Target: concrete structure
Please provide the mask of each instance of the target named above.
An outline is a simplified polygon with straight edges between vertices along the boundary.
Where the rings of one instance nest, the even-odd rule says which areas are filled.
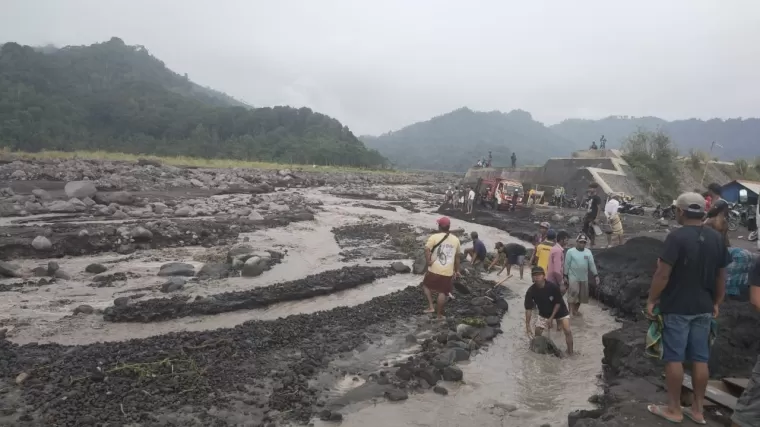
[[[630,172],[630,168],[619,150],[607,149],[605,150],[588,150],[573,152],[571,157],[550,159],[541,167],[505,168],[470,168],[465,177],[465,182],[473,182],[480,178],[495,178],[516,180],[522,182],[527,188],[531,186],[538,186],[545,190],[549,187],[563,186],[569,195],[576,194],[580,195],[584,194],[590,183],[595,182],[599,185],[602,198],[612,193],[624,193],[635,198],[639,202],[652,201],[646,190],[642,188]]]
[[[722,186],[722,197],[727,201],[733,203],[738,203],[739,199],[739,189],[747,189],[748,197],[749,204],[754,205],[758,204],[758,195],[760,195],[760,182],[741,180],[735,180]]]

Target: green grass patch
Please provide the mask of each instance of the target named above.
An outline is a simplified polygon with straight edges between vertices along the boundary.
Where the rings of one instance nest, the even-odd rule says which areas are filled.
[[[182,156],[170,157],[162,157],[150,155],[142,155],[105,151],[50,151],[46,150],[35,152],[11,151],[5,148],[0,148],[0,155],[25,160],[66,159],[85,159],[111,161],[136,162],[140,159],[154,160],[164,164],[180,167],[215,168],[244,168],[270,170],[290,169],[292,170],[322,172],[349,172],[372,173],[399,173],[392,169],[375,169],[354,167],[293,164],[285,164],[231,159],[212,159]]]

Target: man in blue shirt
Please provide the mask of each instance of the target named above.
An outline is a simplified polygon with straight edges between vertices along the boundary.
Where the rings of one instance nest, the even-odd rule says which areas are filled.
[[[486,258],[487,252],[486,246],[479,238],[478,233],[473,231],[470,235],[471,235],[473,245],[472,248],[465,249],[465,259],[467,259],[468,254],[471,258],[471,263],[478,273],[483,266]]]

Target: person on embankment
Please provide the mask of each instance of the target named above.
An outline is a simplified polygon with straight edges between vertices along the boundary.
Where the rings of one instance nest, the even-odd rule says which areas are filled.
[[[543,331],[551,327],[553,321],[556,320],[558,324],[562,329],[565,336],[567,347],[567,354],[573,354],[573,339],[569,321],[570,315],[568,310],[562,297],[559,285],[546,280],[545,270],[542,267],[534,266],[531,271],[533,283],[526,291],[524,305],[525,311],[526,332],[529,338],[533,337],[534,332],[536,337],[542,335]],[[531,319],[533,308],[538,308],[538,318],[535,326],[535,330],[531,332]]]
[[[511,267],[514,265],[518,265],[520,278],[523,279],[524,275],[523,273],[524,269],[525,257],[527,254],[527,248],[521,244],[516,243],[512,243],[505,245],[501,242],[497,242],[495,246],[497,252],[492,262],[487,269],[491,270],[496,265],[501,255],[504,255],[504,263],[502,269],[496,274],[500,274],[506,269],[508,277],[511,273]]]
[[[676,218],[681,227],[670,232],[665,240],[650,287],[646,313],[654,319],[657,304],[663,320],[662,341],[668,399],[667,406],[651,404],[647,407],[651,413],[671,422],[680,423],[685,416],[700,424],[704,423],[703,407],[709,374],[708,363],[710,352],[709,341],[712,317],[718,317],[720,305],[724,298],[726,287],[726,267],[731,261],[723,236],[712,228],[703,226],[702,219],[705,214],[705,200],[699,193],[682,193],[676,201]],[[683,364],[686,360],[691,361],[694,401],[690,409],[684,410],[679,403],[684,375]]]
[[[439,231],[429,237],[425,245],[425,255],[428,267],[422,283],[424,292],[428,302],[428,308],[424,312],[429,313],[437,312],[438,319],[443,319],[444,307],[447,300],[447,295],[453,291],[453,279],[458,276],[461,258],[460,250],[461,246],[458,238],[450,233],[450,219],[442,216],[437,222]],[[435,308],[432,295],[433,291],[438,293]]]
[[[722,190],[720,185],[716,183],[711,183],[708,187],[708,194],[711,199],[711,208],[706,214],[706,219],[704,220],[704,224],[714,229],[720,233],[724,239],[726,246],[730,246],[730,242],[728,236],[728,222],[729,206],[727,201],[722,198]]]
[[[589,300],[589,276],[593,275],[597,285],[599,285],[599,278],[593,254],[590,250],[586,249],[587,238],[584,234],[580,234],[576,239],[576,246],[568,250],[565,256],[565,264],[564,268],[565,280],[568,284],[567,300],[570,310],[572,316],[580,316],[579,307],[583,304],[587,304]]]
[[[737,401],[732,418],[732,427],[760,427],[760,356],[759,354],[757,360],[753,369],[747,386],[742,394]],[[760,259],[757,259],[750,273],[749,283],[750,285],[750,301],[756,310],[760,311]]]
[[[548,270],[550,256],[552,249],[556,243],[555,240],[557,236],[556,232],[552,229],[547,231],[545,240],[536,246],[531,264],[537,266],[541,267],[544,271]]]
[[[582,231],[589,239],[589,247],[593,248],[597,234],[596,232],[598,228],[598,218],[602,209],[601,208],[601,198],[597,195],[599,184],[595,182],[591,182],[588,187],[587,193],[589,198],[588,205],[589,205],[588,210],[584,218]]]

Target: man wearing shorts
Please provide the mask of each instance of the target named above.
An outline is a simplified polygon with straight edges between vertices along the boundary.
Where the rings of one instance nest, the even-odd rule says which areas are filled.
[[[681,227],[670,232],[665,240],[650,287],[646,313],[653,318],[655,305],[659,304],[663,319],[662,341],[668,402],[666,406],[650,404],[647,408],[653,414],[670,422],[679,423],[686,417],[700,424],[704,423],[703,407],[709,374],[708,362],[710,354],[709,339],[712,318],[718,316],[720,305],[724,299],[726,284],[726,267],[732,261],[722,235],[713,229],[702,224],[702,219],[705,214],[705,200],[699,193],[682,193],[676,201],[676,218]],[[684,376],[683,361],[692,361],[693,404],[689,410],[684,411],[680,405],[680,396]]]
[[[733,427],[760,427],[760,354],[753,369],[746,388],[738,400],[732,417]],[[750,301],[756,310],[760,311],[760,258],[755,262],[749,278],[750,288]]]
[[[589,286],[588,279],[590,274],[594,276],[597,286],[599,283],[599,278],[593,255],[590,249],[586,249],[587,237],[581,233],[576,240],[576,246],[568,250],[565,257],[565,266],[564,270],[565,278],[568,284],[567,300],[570,310],[572,316],[579,316],[579,309],[581,304],[587,304],[589,299]]]
[[[428,268],[423,281],[423,289],[429,305],[426,313],[437,311],[438,319],[443,319],[443,309],[448,295],[453,289],[453,278],[459,275],[460,256],[460,242],[456,236],[450,234],[450,219],[442,216],[437,222],[439,231],[428,238],[425,247],[425,252]],[[438,292],[436,310],[433,303],[432,292]]]
[[[533,283],[526,292],[524,304],[525,311],[526,332],[529,337],[534,336],[530,326],[532,312],[534,308],[538,308],[538,318],[535,327],[535,335],[540,336],[544,330],[550,328],[555,319],[563,331],[566,339],[567,349],[567,354],[573,354],[573,339],[569,320],[570,316],[562,296],[559,285],[546,280],[545,270],[542,267],[534,266],[531,271]]]
[[[497,263],[501,255],[504,255],[504,263],[502,268],[498,274],[499,274],[506,269],[507,275],[511,274],[511,265],[518,265],[520,278],[523,279],[524,264],[527,253],[527,248],[521,244],[516,243],[512,243],[505,245],[501,242],[497,242],[495,246],[497,253],[489,267],[489,271]]]

